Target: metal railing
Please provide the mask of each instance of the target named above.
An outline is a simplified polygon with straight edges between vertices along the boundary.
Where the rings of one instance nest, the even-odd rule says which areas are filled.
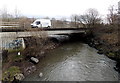
[[[0,28],[11,28],[9,27],[14,28],[20,27],[19,26],[19,22],[1,22],[0,24]]]

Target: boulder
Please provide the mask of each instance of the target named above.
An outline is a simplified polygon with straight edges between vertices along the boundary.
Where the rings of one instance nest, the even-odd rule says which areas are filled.
[[[43,75],[43,73],[41,71],[39,74],[39,77],[42,77]]]
[[[17,74],[15,74],[15,79],[18,80],[23,80],[25,78],[23,74],[21,73]]]
[[[30,58],[31,62],[36,63],[40,62],[39,61],[37,58],[33,57]]]
[[[18,51],[18,55],[21,55],[20,51],[19,53]]]
[[[33,66],[30,66],[24,69],[24,75],[29,75],[29,74],[34,72],[35,70],[36,72],[36,66],[32,65]]]

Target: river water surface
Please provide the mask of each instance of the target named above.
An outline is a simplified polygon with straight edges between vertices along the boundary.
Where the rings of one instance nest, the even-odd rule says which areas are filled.
[[[86,44],[78,42],[73,42],[75,43],[68,43],[61,46],[51,51],[50,52],[46,57],[41,60],[37,65],[38,70],[36,71],[32,74],[24,79],[24,81],[117,81],[118,79],[118,74],[114,69],[113,67],[115,66],[115,61],[112,60],[108,58],[104,55],[101,55],[97,53],[97,50],[93,49],[95,48],[92,48]],[[39,77],[39,73],[42,73],[42,77]]]

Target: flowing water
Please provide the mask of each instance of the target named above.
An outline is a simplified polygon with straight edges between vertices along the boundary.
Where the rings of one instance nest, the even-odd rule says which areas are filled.
[[[118,79],[118,74],[114,69],[115,63],[116,62],[108,58],[104,55],[102,55],[98,54],[96,49],[92,48],[86,44],[78,42],[73,42],[75,43],[68,43],[61,46],[51,51],[50,52],[46,57],[41,60],[40,61],[37,65],[38,70],[34,72],[35,73],[29,75],[29,76],[24,79],[24,81],[117,81]],[[41,77],[39,76],[40,72],[42,74]]]

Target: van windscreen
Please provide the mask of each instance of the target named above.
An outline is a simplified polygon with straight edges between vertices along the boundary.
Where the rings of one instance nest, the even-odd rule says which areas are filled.
[[[40,21],[36,21],[36,25],[39,25],[40,23]]]

